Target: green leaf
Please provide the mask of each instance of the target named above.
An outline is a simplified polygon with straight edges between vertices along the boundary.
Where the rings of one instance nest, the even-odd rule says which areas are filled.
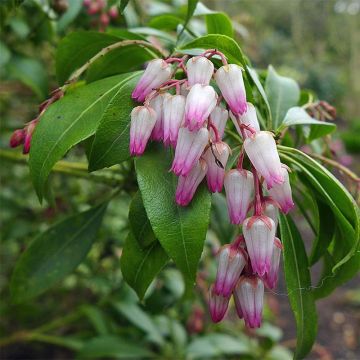
[[[297,105],[300,98],[300,89],[296,81],[290,78],[279,75],[272,66],[269,66],[265,86],[265,90],[269,102],[272,115],[273,127],[275,129],[281,124],[288,110],[292,107]]]
[[[42,117],[36,128],[32,139],[29,162],[30,170],[34,186],[40,200],[43,198],[45,185],[49,174],[54,165],[72,146],[89,137],[94,133],[107,106],[111,106],[113,100],[128,82],[138,75],[131,73],[103,79],[85,86],[77,87],[73,91],[69,92],[61,99],[49,107]]]
[[[161,30],[168,30],[166,31],[172,30],[176,30],[178,25],[182,23],[183,19],[177,16],[170,14],[164,14],[162,15],[156,16],[151,19],[148,24],[150,27]]]
[[[120,3],[119,9],[120,9],[121,14],[123,13],[128,4],[130,0],[121,0]]]
[[[4,42],[0,40],[0,55],[1,53],[0,60],[0,66],[2,67],[6,65],[9,61],[11,57],[11,52],[8,47]]]
[[[207,31],[208,34],[220,34],[225,35],[231,38],[233,38],[234,34],[232,23],[230,19],[225,13],[220,12],[218,13],[210,14],[205,17],[206,21]]]
[[[297,329],[297,345],[295,355],[296,360],[303,358],[310,352],[316,338],[317,328],[317,316],[315,304],[312,291],[310,290],[311,286],[311,280],[308,265],[308,261],[303,241],[295,225],[290,216],[286,217],[281,214],[279,223],[280,227],[281,238],[284,248],[283,252],[285,276],[288,295],[291,307],[294,313]]]
[[[132,342],[128,337],[124,338],[114,335],[107,335],[94,338],[85,343],[78,354],[78,359],[91,358],[98,359],[102,358],[121,359],[137,359],[153,357],[153,354],[138,342]]]
[[[145,208],[153,230],[156,236],[167,253],[175,262],[189,285],[194,283],[198,264],[202,251],[209,220],[211,199],[210,195],[204,186],[200,186],[195,197],[187,207],[181,207],[176,204],[175,199],[175,194],[177,183],[177,177],[170,172],[171,159],[167,150],[154,148],[151,150],[147,150],[143,156],[136,159],[135,163],[138,182],[144,203]]]
[[[45,99],[48,93],[48,80],[47,75],[45,70],[44,72],[44,65],[39,61],[35,59],[17,56],[14,56],[8,64],[8,70],[10,77],[20,80],[22,82],[32,90],[40,100]]]
[[[130,114],[132,110],[136,105],[131,98],[131,94],[137,83],[140,77],[141,73],[137,72],[123,77],[124,81],[117,88],[103,114],[95,135],[89,155],[89,170],[92,171],[111,166],[122,162],[126,160],[130,157],[129,149],[130,129]]]
[[[169,259],[166,253],[161,246],[158,241],[153,241],[148,245],[142,248],[132,233],[129,233],[125,243],[121,257],[121,268],[124,279],[136,292],[140,299],[143,299],[145,292],[160,270],[165,266]]]
[[[198,4],[198,0],[188,0],[187,3],[187,11],[184,24],[183,27],[183,29],[185,29],[190,20],[194,13],[197,5]]]
[[[96,234],[101,224],[103,216],[107,206],[106,202],[87,211],[72,216],[53,226],[36,238],[34,240],[20,258],[17,263],[11,281],[11,294],[14,301],[21,302],[32,298],[45,291],[74,270],[85,257],[96,238]]]
[[[64,14],[60,17],[56,24],[58,33],[61,33],[66,30],[66,29],[76,18],[79,14],[83,7],[83,0],[73,0],[68,3],[68,8]]]
[[[84,314],[89,320],[98,334],[101,335],[106,335],[109,333],[108,324],[108,320],[102,310],[98,307],[90,305],[86,305],[81,308],[81,309]]]
[[[210,34],[196,39],[185,44],[180,46],[177,51],[191,55],[195,52],[197,55],[199,49],[216,49],[224,53],[230,63],[234,63],[245,67],[247,61],[240,48],[236,41],[229,37],[225,35],[220,35]]]
[[[277,130],[277,132],[280,132],[287,127],[297,125],[310,125],[310,131],[308,132],[307,139],[311,141],[317,138],[322,137],[332,132],[336,129],[336,125],[332,123],[317,120],[312,118],[308,114],[303,108],[299,107],[291,107],[287,112],[283,121]]]
[[[91,31],[81,31],[77,32],[72,32],[61,40],[58,46],[56,57],[56,72],[59,83],[62,84],[67,80],[74,71],[83,65],[91,58],[104,48],[110,45],[123,40],[128,39],[134,40],[143,38],[129,32],[122,32],[115,35]],[[110,53],[106,55],[109,56]]]

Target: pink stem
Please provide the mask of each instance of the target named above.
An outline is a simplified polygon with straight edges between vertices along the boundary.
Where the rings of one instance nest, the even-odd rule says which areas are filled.
[[[244,151],[244,150],[243,146],[239,155],[237,165],[237,169],[242,170],[243,168]]]
[[[215,55],[219,55],[221,58],[223,65],[227,65],[228,63],[224,54],[221,52],[215,49],[209,49],[211,50],[207,50],[201,55],[203,56],[208,55],[209,58]]]
[[[218,142],[220,141],[220,138],[218,130],[214,124],[210,121],[210,118],[208,121],[208,128],[210,128],[214,131],[215,137],[215,141]]]
[[[252,171],[254,179],[255,198],[254,211],[255,209],[254,215],[256,216],[260,216],[262,212],[262,207],[261,192],[259,178],[257,172],[254,167],[252,167]]]

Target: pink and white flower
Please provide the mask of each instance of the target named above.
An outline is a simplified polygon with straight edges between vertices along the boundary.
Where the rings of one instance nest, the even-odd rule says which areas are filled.
[[[251,136],[254,132],[259,132],[260,130],[260,126],[257,117],[256,110],[253,104],[252,104],[248,102],[247,105],[247,109],[245,113],[244,114],[235,116],[231,111],[230,113],[230,117],[232,120],[239,134],[242,138],[244,133],[245,137],[247,137]],[[241,132],[240,124],[248,127],[252,129],[254,131],[253,132],[245,128]]]
[[[231,223],[236,224],[241,224],[246,217],[251,200],[254,188],[254,183],[253,174],[249,171],[241,169],[234,169],[229,171],[225,174],[224,183],[225,190],[228,210]]]
[[[210,118],[211,123],[216,127],[218,134],[219,138],[222,139],[223,137],[226,124],[227,120],[228,120],[229,114],[227,110],[218,105],[214,109],[210,114],[209,118]],[[212,138],[216,141],[216,138],[213,130],[211,129],[210,128],[210,133]]]
[[[132,98],[138,102],[142,102],[145,100],[146,96],[150,94],[154,89],[158,88],[163,84],[170,79],[172,75],[172,71],[171,66],[165,61],[161,59],[156,59],[149,62],[146,69],[141,77],[132,94]]]
[[[203,56],[196,56],[189,59],[186,65],[187,70],[188,86],[192,86],[196,84],[209,85],[212,75],[214,71],[214,66],[212,62]]]
[[[260,131],[244,140],[244,148],[251,162],[255,168],[265,180],[268,189],[272,188],[276,184],[282,184],[284,181],[284,175],[277,150],[275,141],[272,133],[265,131]]]
[[[267,216],[273,220],[275,224],[275,227],[276,229],[278,225],[279,209],[275,202],[268,198],[266,198],[263,204],[263,214]]]
[[[266,286],[271,289],[275,288],[278,278],[279,268],[281,253],[283,246],[281,242],[278,238],[275,238],[274,241],[272,258],[271,259],[271,265],[269,271],[263,276],[263,280],[264,280]]]
[[[212,320],[212,321],[216,323],[221,321],[224,317],[226,313],[228,306],[230,297],[225,297],[222,295],[217,295],[214,290],[214,286],[211,286],[210,290],[209,291],[209,307]]]
[[[144,151],[151,134],[156,122],[156,113],[151,107],[145,106],[138,106],[133,109],[131,113],[130,141],[130,155],[141,155]]]
[[[273,246],[275,235],[275,230],[276,230],[274,221],[270,218],[266,216],[253,216],[245,220],[243,224],[243,233],[245,240],[252,267],[254,272],[261,276],[270,270]]]
[[[241,276],[235,288],[234,293],[235,303],[238,315],[241,319],[243,316],[246,326],[250,328],[257,328],[261,326],[262,318],[263,305],[264,293],[264,286],[263,282],[260,278],[256,277],[251,277]]]
[[[217,103],[217,95],[213,87],[206,85],[194,84],[191,88],[189,93],[186,99],[185,112],[185,125],[192,131],[200,129],[203,125],[215,107]]]
[[[199,159],[203,152],[208,142],[209,136],[209,131],[205,128],[201,128],[198,132],[193,132],[185,128],[180,128],[178,135],[178,140],[176,145],[175,154],[171,169],[177,176],[181,175],[185,176],[189,174],[192,168]]]
[[[242,114],[246,111],[247,108],[245,88],[242,73],[243,69],[239,66],[235,64],[229,64],[223,66],[216,71],[214,77],[219,87],[224,98],[228,104],[231,110],[235,115]]]
[[[205,153],[204,158],[208,166],[208,170],[206,175],[208,187],[211,192],[221,192],[223,187],[225,171],[226,164],[231,150],[227,144],[223,142],[219,142],[215,143],[212,143]]]
[[[185,97],[182,95],[169,95],[164,99],[163,106],[163,111],[164,133],[164,141],[165,145],[169,145],[176,146],[178,136],[179,128],[183,125],[184,121],[185,107]]]
[[[191,201],[195,193],[197,188],[206,175],[207,169],[207,165],[204,160],[200,159],[187,176],[179,176],[178,183],[176,191],[176,201],[178,205],[184,206],[188,205]]]
[[[149,105],[155,111],[156,115],[156,122],[152,132],[151,137],[153,140],[160,141],[163,139],[163,135],[164,131],[163,126],[163,102],[166,95],[164,94],[159,94],[150,100]]]

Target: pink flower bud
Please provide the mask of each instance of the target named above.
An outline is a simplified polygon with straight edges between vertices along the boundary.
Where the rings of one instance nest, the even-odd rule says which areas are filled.
[[[187,70],[188,86],[192,86],[196,84],[209,85],[212,75],[214,71],[214,66],[212,62],[203,56],[197,56],[188,60],[186,66]]]
[[[16,147],[24,143],[25,137],[25,131],[22,129],[18,129],[14,131],[10,139],[9,144],[12,148]]]
[[[197,188],[206,175],[207,169],[207,165],[204,160],[200,159],[187,176],[180,176],[178,182],[176,193],[176,201],[178,205],[184,206],[188,205],[191,201],[195,193]]]
[[[231,223],[236,224],[241,224],[246,217],[251,200],[252,195],[254,188],[254,182],[252,173],[250,171],[233,169],[226,173],[224,181],[224,184],[229,215]]]
[[[260,278],[254,277],[249,277],[241,276],[241,277],[236,286],[234,291],[234,295],[235,303],[238,314],[240,313],[240,318],[243,317],[245,322],[246,326],[250,328],[257,328],[261,326],[263,306],[264,292],[264,286],[263,282]]]
[[[171,78],[172,72],[171,66],[162,59],[156,59],[149,62],[145,71],[139,81],[132,94],[132,98],[140,102],[144,101],[146,96],[154,89],[160,87],[163,83],[167,81]]]
[[[277,284],[279,268],[281,252],[283,248],[281,241],[277,238],[275,238],[274,241],[272,258],[271,259],[271,265],[269,271],[263,276],[263,280],[264,280],[266,286],[271,289],[275,288],[276,284]]]
[[[289,180],[289,176],[286,168],[282,167],[281,170],[282,175],[285,181],[281,184],[277,184],[272,187],[269,191],[270,196],[279,204],[282,212],[286,214],[287,213],[294,207],[294,203],[292,197],[292,193],[290,184]]]
[[[224,317],[228,307],[229,301],[229,297],[225,297],[221,295],[217,295],[214,290],[214,286],[212,285],[209,291],[209,305],[212,321],[216,323],[221,321]]]
[[[109,17],[110,15],[110,18],[115,19],[117,18],[119,14],[118,10],[116,6],[112,6],[112,8],[111,6],[108,12]]]
[[[216,279],[214,287],[214,291],[217,295],[221,295],[225,297],[229,297],[233,290],[247,261],[246,255],[243,249],[239,247],[232,244],[223,246],[220,250],[219,255],[219,260]]]
[[[192,132],[186,128],[180,128],[178,135],[178,140],[176,145],[175,154],[171,169],[177,176],[181,175],[185,176],[189,174],[191,170],[194,165],[199,159],[203,152],[208,142],[209,134],[207,128],[202,128],[196,132]]]
[[[83,3],[84,6],[87,7],[91,5],[92,1],[93,0],[84,0]]]
[[[155,125],[152,131],[151,138],[154,140],[159,141],[163,139],[164,128],[163,119],[163,104],[165,97],[168,94],[159,94],[150,100],[149,104],[152,109],[156,112],[156,120]]]
[[[23,150],[23,154],[28,154],[30,151],[32,136],[36,126],[38,120],[34,119],[36,120],[32,120],[25,128],[25,136]]]
[[[230,148],[226,143],[222,142],[212,143],[203,156],[208,166],[207,177],[207,181],[208,187],[211,192],[221,192],[223,186],[225,171],[226,164],[230,153]]]
[[[183,125],[184,121],[185,109],[185,97],[182,95],[168,95],[164,100],[163,106],[164,136],[164,141],[165,145],[169,145],[176,146],[178,136],[179,128]]]
[[[110,22],[110,18],[107,13],[102,13],[100,16],[100,24],[104,27],[108,26]]]
[[[247,103],[247,109],[245,113],[237,118],[236,117],[231,111],[230,113],[230,117],[232,120],[240,136],[244,133],[246,138],[252,135],[251,131],[244,128],[242,133],[239,124],[248,126],[248,127],[252,128],[255,132],[259,132],[260,130],[260,126],[258,121],[255,107],[250,103]]]
[[[226,124],[229,115],[228,111],[220,106],[216,106],[210,115],[210,120],[213,125],[217,128],[220,139],[224,138],[223,137]],[[211,129],[210,132],[211,136],[215,141],[215,135],[213,130]]]
[[[247,249],[253,270],[256,273],[260,276],[262,276],[269,271],[270,267],[276,228],[273,220],[266,216],[253,216],[245,220],[243,224],[243,234],[245,238]]]
[[[244,142],[244,148],[249,158],[253,165],[260,174],[265,179],[268,189],[272,188],[276,184],[280,184],[284,182],[284,177],[275,141],[271,132],[261,131],[254,135],[245,139]]]
[[[242,73],[242,68],[235,64],[228,64],[230,65],[225,65],[218,69],[214,76],[224,98],[228,104],[231,110],[235,115],[239,114],[243,114],[247,108],[245,87],[244,85]]]
[[[94,15],[101,11],[101,5],[96,2],[91,2],[93,3],[89,4],[87,12],[90,15]]]
[[[152,131],[155,125],[156,119],[156,113],[151,107],[143,106],[138,106],[133,109],[131,113],[130,141],[130,151],[131,155],[141,155],[144,151]]]
[[[217,102],[217,95],[213,87],[197,84],[193,85],[190,90],[190,91],[186,99],[185,112],[185,125],[192,131],[200,129],[209,116],[212,111],[215,107]]]

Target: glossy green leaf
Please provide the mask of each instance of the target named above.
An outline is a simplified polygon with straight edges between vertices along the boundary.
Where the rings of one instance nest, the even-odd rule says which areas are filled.
[[[92,171],[111,166],[122,162],[126,160],[130,157],[129,149],[130,127],[130,114],[132,110],[136,105],[131,98],[131,94],[137,83],[141,74],[138,72],[123,77],[124,81],[117,88],[103,113],[102,117],[96,132],[89,156],[89,170]]]
[[[234,34],[234,32],[231,20],[225,13],[220,12],[218,13],[210,14],[205,16],[207,29],[208,34],[220,34],[225,35],[231,38],[233,38]]]
[[[265,86],[265,90],[269,102],[272,115],[273,127],[276,129],[283,121],[288,110],[292,107],[297,105],[300,98],[300,89],[296,81],[290,78],[279,75],[272,66],[269,66]]]
[[[144,298],[145,292],[160,270],[165,266],[169,259],[166,253],[156,239],[146,246],[141,247],[132,233],[129,233],[125,243],[121,257],[121,268],[124,279],[136,292],[141,300]]]
[[[101,224],[103,216],[108,203],[104,203],[85,212],[74,215],[51,227],[36,238],[34,240],[20,258],[17,263],[11,281],[11,294],[14,301],[21,302],[32,298],[45,291],[74,270],[84,258],[90,249],[92,244],[96,239],[96,233]]]
[[[287,127],[291,126],[300,125],[309,125],[311,130],[307,132],[307,138],[310,142],[316,138],[322,137],[332,132],[336,129],[336,124],[323,121],[319,121],[310,117],[304,109],[300,107],[291,107],[287,112],[283,121],[277,130],[277,132],[280,132]]]
[[[120,4],[119,8],[121,13],[123,13],[128,4],[130,0],[120,0]]]
[[[137,74],[131,73],[107,78],[87,85],[76,88],[51,106],[49,108],[42,117],[35,130],[32,140],[29,164],[33,183],[40,200],[42,200],[45,186],[49,173],[56,162],[61,159],[70,148],[81,141],[91,136],[95,131],[102,117],[108,106],[111,107],[112,102],[131,79],[136,78]]]
[[[194,13],[197,5],[198,4],[198,0],[188,0],[187,3],[187,11],[186,15],[183,29],[185,29],[187,25]]]
[[[287,290],[291,307],[294,313],[297,327],[297,343],[295,355],[295,359],[302,359],[310,352],[316,338],[317,330],[317,314],[313,294],[311,290],[311,281],[307,256],[302,238],[293,221],[290,216],[286,217],[281,214],[279,219],[281,238],[284,247],[283,254],[285,275]]]
[[[177,26],[183,22],[183,19],[177,16],[170,14],[165,14],[157,16],[156,16],[151,19],[148,24],[150,27],[161,30],[176,30]]]
[[[78,354],[78,358],[81,359],[93,358],[94,359],[106,358],[117,359],[139,359],[153,357],[153,354],[138,342],[133,342],[127,337],[124,338],[119,336],[113,335],[104,335],[92,339],[85,343]]]
[[[209,220],[211,198],[209,193],[204,186],[200,186],[192,202],[186,207],[181,207],[176,204],[175,199],[175,194],[177,183],[177,177],[169,171],[171,164],[171,159],[168,152],[163,149],[153,147],[152,149],[148,149],[142,157],[137,158],[135,162],[139,187],[141,192],[145,208],[153,230],[156,236],[167,253],[175,262],[189,284],[194,284],[198,264],[203,248],[207,228]]]
[[[204,50],[211,49],[216,49],[224,53],[228,59],[229,63],[234,63],[240,65],[244,67],[247,63],[242,51],[236,41],[229,37],[225,35],[220,35],[210,34],[196,39],[186,44],[180,46],[177,50],[183,53],[193,54],[194,49],[197,53],[199,52],[195,50],[204,49]]]

